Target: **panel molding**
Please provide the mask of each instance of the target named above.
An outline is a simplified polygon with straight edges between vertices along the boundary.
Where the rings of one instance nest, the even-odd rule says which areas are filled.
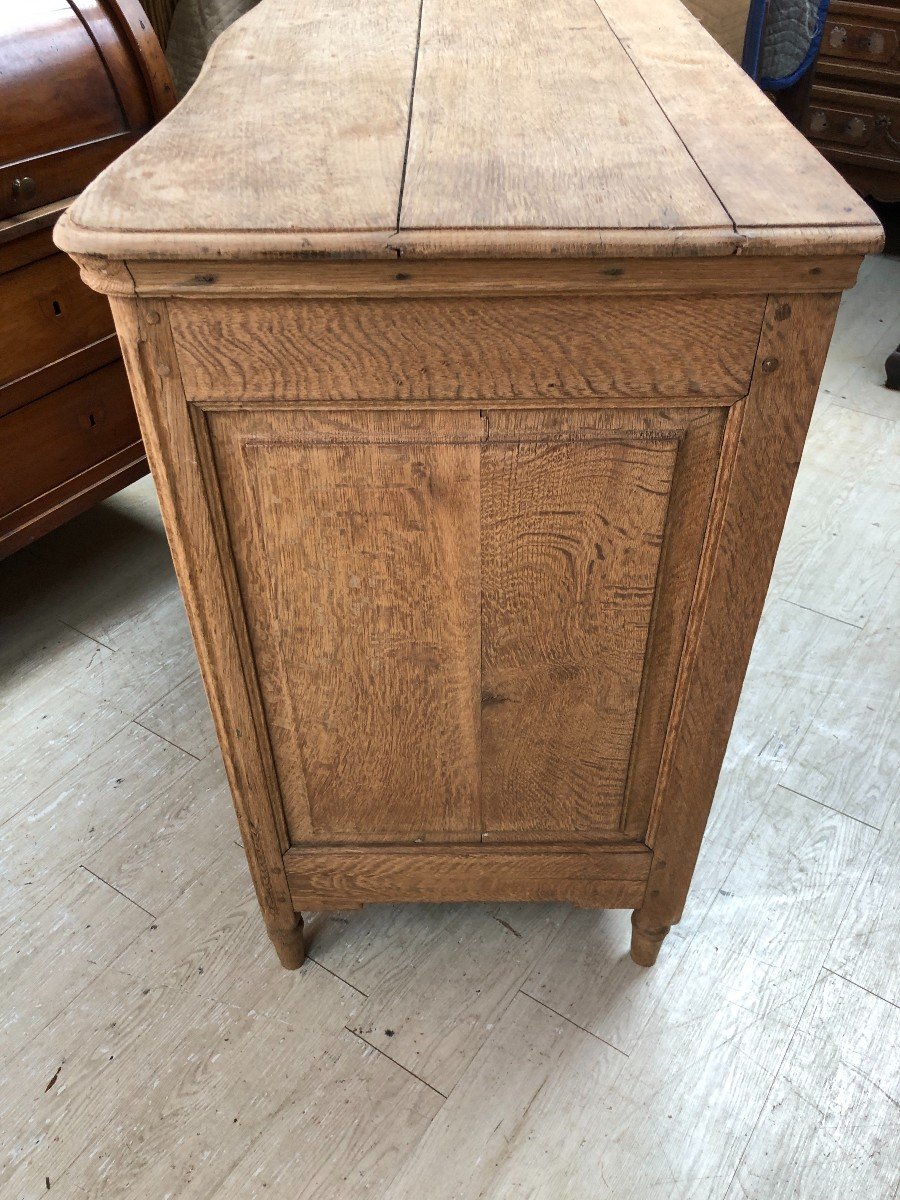
[[[720,466],[720,455],[732,406],[709,408],[685,420],[672,481],[652,612],[646,646],[640,694],[636,714],[622,816],[621,831],[631,836],[646,838],[676,693],[678,669],[689,625],[693,594],[699,577]]]

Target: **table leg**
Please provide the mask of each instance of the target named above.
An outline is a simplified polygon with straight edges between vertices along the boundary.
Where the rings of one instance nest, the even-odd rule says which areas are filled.
[[[662,943],[672,926],[667,925],[655,928],[643,926],[641,919],[641,910],[635,910],[632,915],[632,936],[630,953],[634,962],[641,966],[648,967],[655,963]]]
[[[900,390],[900,345],[889,355],[885,363],[886,381],[886,386],[894,390]]]
[[[280,929],[267,926],[269,936],[277,952],[281,964],[285,969],[292,970],[297,969],[302,966],[305,958],[305,949],[303,933],[303,920],[301,914],[296,914],[296,924],[290,929]]]

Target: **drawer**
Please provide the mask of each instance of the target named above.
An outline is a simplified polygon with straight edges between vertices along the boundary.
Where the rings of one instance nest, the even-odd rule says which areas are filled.
[[[51,153],[28,162],[0,166],[0,220],[71,197],[81,191],[107,166],[138,139],[133,133],[124,133],[101,140]]]
[[[894,64],[900,65],[900,33],[895,15],[886,9],[883,20],[876,16],[862,18],[858,16],[832,12],[825,24],[820,52],[822,56],[851,60],[862,63],[883,65]]]
[[[864,4],[835,0],[830,9],[815,70],[817,80],[853,80],[885,90],[895,88],[900,82],[900,11],[895,6]]]
[[[532,298],[267,301],[220,299],[171,301],[171,320],[185,388],[191,399],[322,401],[354,400],[492,400],[615,397],[743,396],[748,390],[764,309],[765,297],[672,298],[536,297]]]
[[[0,386],[30,373],[112,333],[114,328],[107,298],[88,289],[83,283],[76,264],[64,254],[55,255],[19,268],[0,277]]]
[[[867,161],[877,162],[889,167],[900,162],[900,102],[870,93],[843,88],[816,86],[812,90],[810,103],[803,124],[804,132],[820,147],[856,152]]]
[[[0,514],[7,514],[140,439],[140,434],[123,365],[118,361],[37,400],[0,419]]]

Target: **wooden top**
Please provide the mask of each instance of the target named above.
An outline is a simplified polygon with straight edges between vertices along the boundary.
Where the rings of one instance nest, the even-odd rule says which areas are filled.
[[[119,258],[389,257],[531,257],[863,253],[880,246],[881,228],[868,208],[676,0],[358,0],[266,0],[219,38],[195,87],[174,112],[99,177],[57,226],[57,243],[66,251]]]

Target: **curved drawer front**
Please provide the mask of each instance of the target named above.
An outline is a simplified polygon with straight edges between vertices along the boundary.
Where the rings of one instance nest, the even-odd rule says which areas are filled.
[[[854,88],[829,86],[818,84],[812,88],[811,100],[804,123],[804,132],[827,153],[833,153],[852,161],[889,167],[900,162],[900,100]]]
[[[12,216],[74,193],[125,147],[118,138],[129,131],[113,83],[87,28],[72,7],[44,0],[33,0],[33,4],[0,5],[0,60],[5,65],[0,80],[0,128],[4,129],[0,163],[0,217]],[[87,174],[79,170],[80,158],[90,159]]]
[[[611,397],[615,398],[740,397],[748,391],[762,321],[764,297],[637,298],[563,297],[464,299],[339,300],[243,302],[226,299],[172,302],[169,309],[187,398],[251,401],[434,400],[500,400]]]
[[[871,63],[884,64],[899,62],[898,51],[900,40],[897,29],[887,22],[878,22],[843,19],[839,17],[833,17],[826,22],[822,44],[825,55]]]
[[[174,97],[160,48],[139,5],[112,0],[3,0],[0,6],[0,219],[15,216],[77,194],[171,107]]]

